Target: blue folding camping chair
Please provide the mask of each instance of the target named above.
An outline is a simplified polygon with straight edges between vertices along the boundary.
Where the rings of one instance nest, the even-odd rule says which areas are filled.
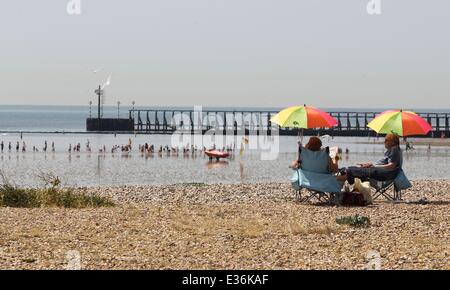
[[[341,192],[342,185],[337,181],[335,176],[329,171],[329,149],[327,146],[324,150],[316,151],[312,151],[300,146],[299,148],[300,164],[300,168],[296,169],[291,181],[294,191],[294,198],[300,202],[307,202],[314,198],[321,202],[325,202],[330,203],[334,202],[334,195]]]
[[[404,173],[400,166],[399,172],[395,179],[384,181],[380,181],[373,179],[369,180],[371,187],[375,189],[375,191],[372,196],[372,199],[375,200],[381,196],[385,197],[389,201],[402,201],[402,191],[408,189],[412,187],[412,185]]]
[[[369,180],[371,187],[375,189],[375,191],[372,196],[372,199],[375,200],[381,196],[385,197],[389,201],[402,201],[402,191],[408,189],[412,187],[412,185],[404,173],[402,169],[403,161],[402,151],[400,150],[401,157],[400,159],[399,170],[397,176],[393,179],[385,181],[380,181],[373,178]]]

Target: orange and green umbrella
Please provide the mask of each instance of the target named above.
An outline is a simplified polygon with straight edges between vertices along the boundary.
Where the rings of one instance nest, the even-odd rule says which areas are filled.
[[[275,123],[282,127],[305,128],[319,128],[326,127],[328,128],[337,125],[338,123],[331,115],[314,107],[304,105],[302,106],[295,106],[287,108],[281,111],[273,117],[271,118],[271,122]]]
[[[431,125],[427,122],[421,117],[415,113],[410,111],[394,110],[388,110],[380,114],[368,124],[368,127],[372,129],[378,133],[385,134],[389,134],[393,133],[402,136],[425,135],[429,133],[432,129]]]

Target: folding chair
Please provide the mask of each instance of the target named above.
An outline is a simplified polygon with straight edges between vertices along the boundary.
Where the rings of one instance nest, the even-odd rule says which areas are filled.
[[[381,196],[385,197],[389,201],[402,201],[402,191],[412,187],[412,185],[406,176],[401,168],[400,168],[399,172],[394,180],[380,181],[373,179],[369,180],[371,187],[375,189],[375,191],[372,196],[372,199],[375,200]]]
[[[300,202],[307,202],[313,199],[317,199],[319,202],[334,203],[334,194],[341,192],[342,187],[336,179],[336,177],[329,172],[329,149],[328,147],[323,150],[317,151],[312,151],[301,147],[299,148],[300,162],[301,160],[300,168],[296,170],[291,180],[294,191],[294,198]]]
[[[298,190],[294,189],[294,196],[295,200],[301,203],[305,203],[315,198],[317,201],[327,203],[333,203],[335,199],[334,198],[334,193],[323,192],[310,189],[306,188],[299,188]],[[303,189],[304,191],[305,189],[306,193],[307,194],[302,194]]]

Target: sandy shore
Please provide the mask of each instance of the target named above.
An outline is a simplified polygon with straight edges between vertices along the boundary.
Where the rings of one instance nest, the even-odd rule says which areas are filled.
[[[0,208],[0,269],[65,269],[69,260],[80,254],[81,268],[86,269],[315,269],[365,269],[369,261],[367,256],[370,251],[377,251],[381,258],[381,269],[450,269],[450,181],[415,181],[413,190],[409,190],[405,196],[406,200],[416,201],[425,195],[431,203],[424,205],[409,203],[391,204],[380,200],[370,207],[341,207],[318,205],[305,205],[294,202],[289,184],[215,185],[188,185],[99,188],[90,190],[111,196],[118,203],[115,208],[77,209],[43,208],[33,209]],[[372,225],[367,228],[353,228],[349,226],[335,224],[336,217],[358,214],[370,217]]]

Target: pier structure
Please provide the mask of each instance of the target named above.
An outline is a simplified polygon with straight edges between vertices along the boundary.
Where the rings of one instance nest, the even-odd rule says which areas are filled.
[[[136,133],[159,134],[172,134],[177,131],[189,134],[205,134],[213,131],[217,134],[235,134],[257,135],[262,134],[271,135],[274,130],[277,130],[280,135],[297,135],[300,129],[292,128],[281,128],[277,125],[270,122],[270,119],[279,111],[259,110],[227,110],[211,109],[199,111],[182,109],[133,109],[129,111],[128,126],[130,130],[119,130],[122,131],[132,131]],[[323,135],[328,134],[332,136],[376,136],[376,133],[366,125],[381,112],[333,111],[329,113],[338,121],[337,126],[330,128],[304,129],[304,135]],[[430,123],[433,129],[426,137],[450,137],[450,112],[444,113],[417,113]]]

